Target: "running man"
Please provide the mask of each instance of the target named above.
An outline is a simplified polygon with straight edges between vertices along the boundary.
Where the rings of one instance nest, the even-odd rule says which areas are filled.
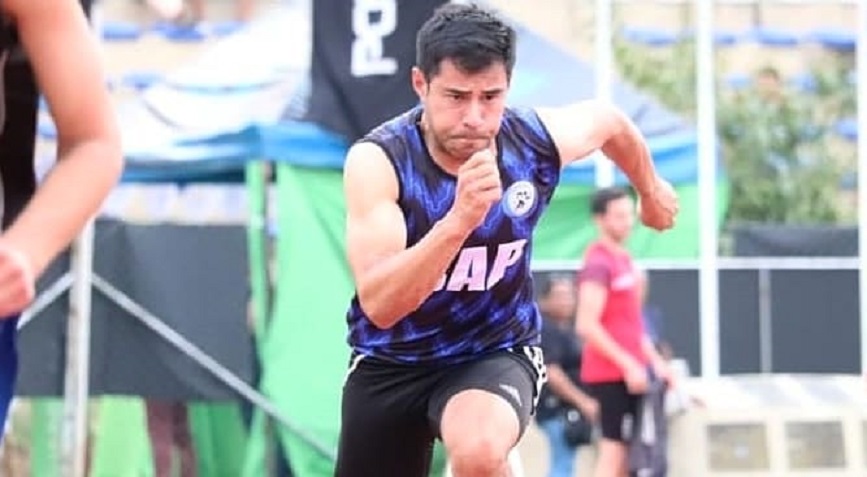
[[[3,180],[3,223],[8,225],[0,236],[0,330],[0,425],[5,422],[12,397],[17,370],[15,339],[18,316],[35,297],[35,282],[45,269],[73,240],[99,208],[119,178],[122,168],[122,157],[119,134],[107,89],[98,47],[81,5],[78,0],[0,0],[0,43],[2,66],[11,51],[21,45],[34,71],[39,89],[44,95],[58,130],[57,164],[37,189],[34,176],[27,180]],[[34,157],[5,157],[1,161],[22,161],[7,168],[33,170]],[[4,89],[0,104],[4,111],[10,94]],[[15,120],[4,116],[3,123]],[[29,192],[36,189],[31,201]]]
[[[344,170],[348,258],[357,288],[347,315],[352,359],[342,398],[342,422],[336,473],[338,477],[427,476],[434,439],[443,439],[454,477],[508,476],[507,457],[525,430],[545,379],[544,359],[539,348],[541,319],[534,300],[530,266],[532,232],[556,187],[562,167],[601,148],[623,170],[643,198],[642,220],[658,231],[672,227],[678,204],[672,188],[656,174],[649,152],[639,131],[621,111],[593,100],[556,109],[536,110],[505,106],[515,56],[515,31],[490,11],[474,5],[445,4],[426,23],[417,34],[417,62],[410,81],[422,104],[378,127],[349,149]]]

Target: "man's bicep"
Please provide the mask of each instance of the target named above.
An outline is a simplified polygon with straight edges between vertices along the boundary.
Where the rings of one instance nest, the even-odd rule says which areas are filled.
[[[405,249],[406,231],[401,211],[395,203],[384,202],[363,213],[348,214],[347,221],[347,238],[348,258],[354,277],[358,280],[376,264]]]
[[[612,107],[604,103],[594,100],[588,100],[557,108],[537,108],[537,113],[551,136],[558,150],[563,166],[588,156],[602,147],[607,140],[613,135],[618,123]]]
[[[374,144],[363,143],[353,146],[349,151],[344,168],[344,189],[347,206],[346,232],[348,260],[354,276],[357,281],[375,264],[404,249],[406,242],[406,228],[402,213],[396,201],[398,187],[395,173],[384,152]]]
[[[580,283],[578,290],[578,314],[579,326],[600,321],[605,302],[607,298],[608,291],[607,287],[597,281],[587,280]]]

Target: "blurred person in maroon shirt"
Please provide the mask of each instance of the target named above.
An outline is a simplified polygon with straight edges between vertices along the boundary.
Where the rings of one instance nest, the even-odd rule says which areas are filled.
[[[578,276],[578,298],[577,329],[585,344],[582,353],[581,378],[587,392],[599,402],[599,422],[601,437],[595,477],[619,477],[627,475],[628,468],[627,453],[641,396],[647,391],[652,371],[660,379],[671,380],[667,362],[660,356],[645,329],[642,318],[641,275],[624,245],[634,224],[634,203],[627,191],[619,188],[606,188],[598,191],[592,199],[591,207],[599,236],[586,250],[582,269]]]

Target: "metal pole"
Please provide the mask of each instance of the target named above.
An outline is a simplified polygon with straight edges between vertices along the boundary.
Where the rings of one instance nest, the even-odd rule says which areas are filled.
[[[89,422],[88,406],[89,402],[89,378],[90,370],[91,312],[94,236],[94,223],[92,219],[83,229],[73,244],[70,265],[73,279],[69,297],[69,314],[64,387],[64,396],[61,435],[61,472],[64,477],[86,477],[86,464]],[[99,1],[94,1],[91,6],[90,17],[91,32],[100,40],[101,24],[99,17]]]
[[[67,272],[59,279],[53,283],[40,294],[22,314],[19,320],[17,328],[19,332],[40,314],[44,310],[58,299],[71,288],[74,282],[74,278],[71,272]]]
[[[63,424],[61,436],[62,468],[62,475],[69,477],[85,477],[88,422],[90,337],[91,331],[90,323],[92,290],[91,286],[93,254],[94,227],[92,221],[84,229],[73,245],[71,265],[74,277],[69,298],[70,305],[66,356],[67,364],[65,376],[65,384],[63,414]]]
[[[867,83],[867,27],[867,0],[858,0],[857,54],[857,124],[858,138],[857,149],[858,207],[859,251],[859,296],[861,372],[867,375]]]
[[[773,328],[772,317],[772,273],[770,269],[766,268],[761,268],[757,270],[759,293],[758,299],[759,309],[759,335],[760,357],[760,372],[767,374],[773,372],[773,345],[772,332]]]
[[[311,435],[287,419],[277,407],[262,394],[250,386],[213,358],[183,336],[166,324],[159,318],[140,305],[99,275],[93,274],[92,281],[94,288],[108,298],[119,307],[138,320],[197,363],[225,384],[279,422],[321,455],[333,461],[336,457],[333,449],[317,440]]]
[[[612,27],[613,15],[612,0],[595,0],[595,95],[598,100],[611,101],[611,90],[613,66],[612,41]],[[614,167],[612,162],[600,152],[595,155],[595,182],[597,187],[607,187],[614,184]]]
[[[716,186],[717,149],[714,54],[714,2],[710,0],[695,0],[696,22],[697,107],[698,121],[698,162],[700,265],[699,273],[700,281],[700,313],[702,377],[712,378],[719,376],[719,334],[718,277],[717,262],[718,244]]]

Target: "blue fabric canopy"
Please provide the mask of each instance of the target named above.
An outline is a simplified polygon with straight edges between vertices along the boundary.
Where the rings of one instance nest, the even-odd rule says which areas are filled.
[[[205,182],[240,179],[244,164],[251,160],[280,161],[310,167],[341,168],[347,145],[341,138],[313,124],[296,120],[305,103],[311,39],[308,11],[295,5],[284,5],[219,42],[199,59],[147,87],[133,100],[120,108],[127,163],[125,182]],[[591,65],[569,54],[531,30],[519,25],[518,56],[509,99],[511,104],[530,106],[554,106],[592,97],[594,93],[594,73]],[[673,183],[694,183],[696,179],[696,134],[691,124],[625,83],[614,83],[612,87],[613,100],[633,119],[648,138],[654,157],[663,175]],[[582,161],[566,170],[562,182],[592,185],[594,176],[593,161]]]

